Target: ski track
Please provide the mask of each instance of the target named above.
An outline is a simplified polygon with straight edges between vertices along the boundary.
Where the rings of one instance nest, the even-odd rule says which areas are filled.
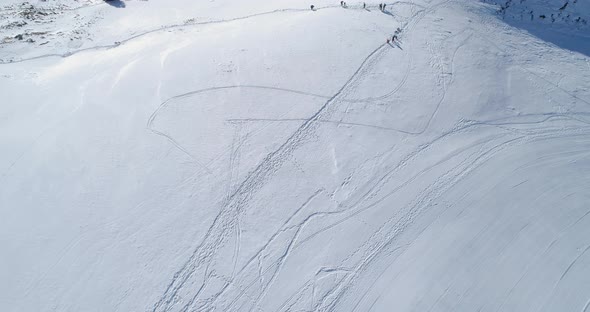
[[[253,14],[235,18],[214,20],[203,22],[187,23],[170,25],[155,29],[139,33],[139,34],[132,36],[113,44],[101,45],[75,50],[63,53],[55,53],[45,54],[33,57],[16,60],[2,61],[0,65],[20,63],[51,57],[58,57],[65,58],[85,51],[104,50],[114,48],[122,45],[133,40],[150,34],[164,31],[179,28],[217,24],[233,22],[261,16],[269,15],[277,13],[310,11],[307,9],[278,9],[271,11]]]
[[[425,150],[432,145],[436,141],[440,140],[450,135],[454,134],[472,127],[479,126],[486,126],[509,125],[518,125],[518,122],[499,122],[497,119],[496,121],[484,122],[468,122],[468,124],[462,128],[456,129],[442,136],[436,140],[426,145],[424,149]],[[537,117],[544,117],[543,119],[535,121],[530,121],[520,123],[522,124],[537,124],[545,122],[555,118],[568,118],[571,116],[559,114],[544,114],[542,115],[534,115]],[[305,222],[299,225],[300,228],[304,226],[307,221],[311,220],[311,218],[316,217],[322,216],[324,214],[314,214],[308,218]],[[366,209],[373,207],[374,205],[383,200],[388,196],[392,194],[391,193],[382,198],[377,202],[354,214],[355,215]],[[413,181],[414,177],[399,188],[397,188],[394,192],[398,191],[409,182]],[[353,216],[349,216],[349,217],[336,223],[338,224]],[[334,223],[333,225],[324,229],[325,231],[335,225]],[[533,116],[523,116],[524,118],[528,118]],[[426,171],[422,171],[417,175],[420,175]],[[310,236],[308,239],[312,238],[314,236]],[[301,244],[305,242],[305,241],[299,243]],[[440,164],[439,162],[435,166]],[[484,142],[480,144],[487,143]],[[333,214],[340,213],[337,212]],[[289,254],[287,253],[285,257]],[[380,179],[383,181],[384,179]]]
[[[386,164],[353,196],[338,204],[338,210],[304,212],[319,196],[328,192],[325,188],[319,188],[294,210],[264,244],[239,268],[238,263],[241,247],[241,214],[252,198],[289,159],[301,170],[305,171],[289,156],[316,133],[320,124],[340,125],[400,133],[410,137],[422,135],[430,128],[446,98],[447,92],[454,82],[455,59],[458,52],[474,36],[481,38],[501,52],[511,54],[472,28],[466,28],[440,41],[441,45],[452,38],[467,35],[455,46],[450,58],[450,75],[446,77],[444,61],[438,57],[440,72],[437,78],[441,85],[441,96],[420,131],[407,131],[390,127],[344,121],[348,107],[339,120],[330,119],[337,107],[342,104],[367,103],[386,100],[396,95],[409,79],[412,63],[411,47],[403,52],[409,59],[401,80],[387,93],[380,96],[361,98],[350,97],[388,52],[386,44],[379,45],[361,61],[357,69],[332,96],[278,87],[254,85],[235,85],[205,88],[173,96],[162,102],[149,117],[145,126],[148,131],[163,138],[208,174],[215,174],[210,167],[222,157],[205,164],[193,155],[170,135],[155,128],[154,124],[161,112],[177,100],[208,92],[243,88],[284,92],[325,99],[324,103],[308,118],[256,118],[226,119],[227,123],[236,127],[231,145],[226,152],[229,156],[225,194],[218,214],[204,236],[190,256],[174,274],[162,294],[152,306],[151,311],[211,311],[227,294],[229,302],[225,310],[244,310],[244,304],[250,305],[250,311],[263,310],[262,303],[277,280],[293,252],[305,246],[306,242],[370,209],[378,206],[394,195],[404,191],[421,178],[457,159],[461,159],[430,183],[409,203],[387,219],[357,248],[333,267],[323,267],[280,306],[279,311],[288,311],[302,300],[309,300],[310,311],[334,311],[349,298],[353,301],[353,311],[357,311],[379,279],[363,286],[362,294],[357,295],[354,288],[370,266],[382,257],[389,257],[389,265],[378,268],[382,274],[393,264],[399,255],[409,248],[422,233],[418,233],[410,243],[402,244],[398,239],[436,200],[499,153],[517,144],[525,144],[542,140],[556,140],[589,134],[589,113],[579,112],[524,114],[518,116],[491,120],[464,120],[453,128],[408,152],[399,162]],[[265,156],[261,162],[240,181],[240,150],[246,139],[262,130],[249,131],[248,125],[255,122],[292,122],[301,124],[279,147]],[[388,184],[399,179],[410,165],[437,151],[435,146],[454,136],[467,133],[477,128],[494,128],[501,131],[481,138],[445,156],[398,182],[397,186],[389,190],[384,190]],[[48,54],[17,60],[0,62],[0,65],[19,63],[51,57],[65,58],[81,52],[114,48],[146,35],[171,29],[232,22],[272,14],[309,11],[309,9],[278,9],[241,17],[166,26],[137,34],[116,44],[90,47],[61,54]],[[404,37],[428,14],[454,1],[448,0],[426,7],[403,1],[394,2],[387,5],[409,5],[420,8],[401,26]],[[215,258],[222,247],[233,242],[230,275],[215,270]],[[315,298],[315,287],[320,275],[334,273],[345,275],[320,297]],[[555,284],[552,293],[538,309],[543,309],[548,301],[552,299],[558,286],[590,249],[588,245],[572,259]],[[580,97],[521,65],[516,66],[580,102],[590,105],[590,101]],[[570,229],[590,214],[589,210],[568,226],[541,252],[535,256],[535,260],[543,258]],[[503,308],[535,262],[526,267],[509,289],[497,311]],[[533,128],[558,119],[582,124],[578,127],[555,129]],[[314,219],[326,218],[325,226],[302,238],[302,232]],[[213,278],[224,281],[210,298],[199,298]],[[67,245],[51,268],[59,264],[68,252],[84,238],[83,234]],[[459,278],[455,276],[427,311],[434,310]],[[289,236],[274,255],[268,249],[283,235]],[[200,173],[198,169],[176,188],[168,191],[173,192],[189,183]],[[525,224],[502,248],[503,253],[529,224]],[[27,153],[26,149],[0,177],[2,181],[17,162]],[[45,273],[27,287],[25,296],[49,273]],[[489,225],[479,230],[473,238],[474,243],[487,229]],[[439,208],[430,224],[434,223],[446,208]],[[368,311],[372,310],[381,297],[377,297],[370,302]],[[250,272],[257,272],[257,277],[248,282]],[[590,304],[588,299],[581,312],[589,310]],[[304,296],[310,287],[312,291],[312,299]],[[250,291],[257,285],[261,286],[253,296]],[[264,253],[273,258],[262,263]],[[334,5],[315,9],[341,8]],[[98,3],[70,10],[106,4]],[[540,157],[529,161],[533,164],[540,162]],[[464,292],[458,300],[457,305],[466,297]],[[244,297],[249,300],[236,307]],[[349,9],[361,9],[359,4]]]
[[[221,19],[202,22],[198,22],[177,24],[170,25],[142,32],[112,44],[100,45],[70,51],[63,53],[50,53],[32,57],[20,59],[4,61],[5,60],[0,61],[0,65],[21,63],[31,61],[52,57],[65,58],[83,52],[97,50],[105,50],[118,47],[131,41],[150,34],[178,28],[187,28],[193,26],[202,26],[207,25],[227,23],[244,20],[257,17],[279,13],[302,12],[306,12],[311,11],[307,8],[288,8],[284,9],[278,9],[265,12],[251,14],[245,16],[226,19]],[[75,11],[93,6],[106,5],[104,2],[66,10],[64,11]],[[316,7],[315,10],[342,8],[338,5],[327,5],[329,6]],[[409,2],[400,1],[398,2],[393,2],[387,5],[400,4],[413,4]],[[360,5],[346,7],[348,9],[361,9]]]
[[[544,123],[556,118],[564,118],[588,124],[588,122],[576,117],[587,115],[583,112],[572,112],[563,114],[551,113],[519,116],[520,121],[506,121],[510,118],[487,121],[467,121],[462,125],[446,133],[411,153],[395,167],[383,176],[356,202],[349,207],[335,212],[317,212],[310,215],[297,225],[286,227],[304,207],[323,190],[318,190],[304,205],[300,207],[250,260],[236,273],[234,264],[234,273],[218,293],[199,306],[199,310],[206,308],[211,310],[220,297],[225,294],[235,279],[253,264],[257,262],[259,280],[254,280],[236,296],[227,308],[231,309],[243,296],[247,296],[252,305],[251,310],[257,308],[261,310],[260,303],[266,295],[268,290],[278,276],[290,253],[315,236],[377,205],[428,171],[438,166],[441,162],[423,170],[391,192],[360,209],[353,210],[359,205],[375,196],[380,190],[381,186],[390,181],[394,174],[405,167],[410,161],[426,151],[438,141],[473,127],[496,127],[509,132],[504,135],[514,135],[519,132],[515,129],[506,129],[501,126],[531,125]],[[422,130],[414,132],[372,125],[329,120],[320,117],[329,114],[328,110],[331,105],[338,102],[346,102],[345,91],[356,88],[355,81],[361,80],[378,60],[384,44],[380,46],[370,54],[352,76],[335,95],[329,98],[319,110],[308,119],[228,119],[227,122],[234,124],[263,121],[268,122],[302,122],[301,126],[276,150],[266,156],[263,160],[228,197],[227,201],[202,242],[181,270],[177,271],[163,295],[153,307],[153,311],[170,311],[174,309],[177,300],[186,283],[204,264],[208,266],[219,245],[223,243],[226,232],[239,226],[239,222],[235,220],[255,191],[263,185],[269,176],[281,166],[287,156],[298,146],[304,142],[309,132],[314,131],[314,124],[327,123],[366,127],[412,135],[422,135],[430,126],[445,99],[447,91],[453,81],[454,60],[459,49],[466,44],[474,33],[470,33],[455,49],[451,58],[451,77],[448,84],[441,72],[443,94]],[[370,239],[356,251],[380,243],[369,251],[367,256],[348,270],[348,275],[322,298],[314,298],[311,303],[314,311],[331,311],[345,295],[361,272],[369,266],[371,262],[393,244],[397,235],[410,225],[430,203],[500,151],[516,143],[533,140],[534,134],[515,137],[499,144],[486,151],[472,154],[475,158],[468,163],[464,161],[433,182],[427,190],[397,221],[390,219],[373,235],[385,235],[385,239]],[[263,270],[260,259],[261,254],[281,233],[296,229],[283,252],[273,264]],[[299,235],[308,222],[316,218],[348,213],[345,218],[331,224],[303,240],[299,242]],[[325,98],[326,96],[291,90],[260,86],[232,86],[206,89],[191,92],[171,98],[163,103],[150,118],[147,127],[152,132],[151,126],[159,110],[172,100],[178,98],[218,89],[248,87],[285,91]],[[403,85],[408,78],[409,66],[402,80],[390,93],[380,97],[348,100],[348,102],[363,102],[384,99],[396,93]],[[310,287],[315,287],[313,282],[309,282],[282,305],[281,310],[294,305],[297,300],[289,302]],[[187,311],[195,309],[200,290],[180,310]],[[263,286],[256,298],[251,298],[246,291],[258,282]],[[445,162],[475,146],[470,146],[455,154],[441,161]],[[540,121],[521,121],[531,117],[542,117]],[[272,269],[272,276],[266,282],[262,278]],[[586,102],[558,86],[555,87],[580,100]],[[414,18],[427,11],[431,12],[433,8],[415,13]],[[466,29],[444,40],[463,34]],[[478,145],[484,145],[493,140],[479,142]],[[204,288],[207,283],[206,278],[200,288]],[[237,149],[232,145],[232,154]],[[448,4],[450,0],[437,5]],[[238,252],[234,253],[234,262]],[[370,307],[377,303],[377,298]],[[538,77],[550,83],[542,77]]]
[[[329,99],[306,121],[276,150],[267,155],[263,160],[245,179],[237,188],[230,198],[229,203],[222,208],[220,214],[216,217],[202,242],[193,253],[190,259],[181,270],[174,274],[174,278],[162,297],[154,306],[153,311],[168,311],[174,306],[173,302],[188,279],[192,277],[195,271],[205,263],[210,263],[212,255],[223,241],[223,237],[229,229],[233,228],[235,215],[239,213],[254,191],[261,187],[268,176],[278,169],[287,157],[297,146],[301,144],[313,129],[316,121],[341,95],[373,57],[383,50],[384,43],[370,53],[362,62],[360,66],[344,85]],[[180,310],[188,310],[196,300],[196,295]],[[148,120],[148,129],[153,119]]]
[[[492,149],[493,153],[487,156],[486,155],[487,159],[490,159],[493,155],[494,154],[501,149],[505,148],[508,143],[513,144],[514,144],[521,141],[524,137],[519,137],[521,138],[514,139],[507,142],[502,143],[498,145]],[[467,167],[469,169],[463,169],[463,172],[460,174],[463,174],[468,171],[471,171],[478,167],[471,164],[473,165],[471,165]],[[486,152],[476,158],[476,161],[479,160],[488,153],[490,153],[491,152]],[[428,199],[429,201],[436,198],[431,195],[425,197],[428,197],[432,199]],[[558,135],[554,138],[558,139],[563,137],[562,135]],[[379,239],[373,239],[373,241],[379,242],[383,240]],[[395,229],[398,230],[399,228],[397,225],[392,227]],[[443,184],[448,183],[448,181],[444,181]],[[436,182],[432,185],[435,185],[440,182]],[[391,228],[391,225],[388,225],[387,228]],[[452,183],[449,184],[454,185],[456,182]],[[368,240],[369,243],[372,240]],[[427,193],[431,194],[430,191]],[[440,193],[444,193],[444,191]],[[496,151],[493,150],[495,149]]]
[[[407,131],[399,129],[369,124],[357,123],[340,121],[319,119],[315,122],[320,123],[324,123],[338,125],[355,126],[375,129],[379,130],[390,131],[411,135],[416,135],[420,133]],[[262,122],[267,122],[271,123],[280,122],[302,122],[307,119],[299,118],[273,119],[269,118],[245,118],[243,119],[227,119],[226,121],[230,123],[237,123]]]
[[[362,71],[360,71],[361,67],[357,73],[359,77],[365,76],[363,75],[366,74]],[[189,305],[185,306],[185,308],[189,307],[187,306]],[[365,61],[366,62],[368,59],[365,60]],[[374,64],[374,63],[375,62],[371,63]],[[309,121],[309,120],[310,119],[306,120]],[[192,300],[191,302],[193,302]],[[352,86],[352,83],[351,84]]]
[[[156,129],[153,125],[158,116],[158,114],[175,100],[192,96],[199,94],[213,91],[235,89],[256,89],[280,91],[285,92],[322,98],[330,98],[326,96],[300,91],[276,87],[253,85],[234,85],[232,86],[228,86],[214,87],[197,90],[174,96],[162,102],[159,106],[150,116],[146,124],[146,129],[156,135],[163,137],[168,141],[176,148],[191,159],[195,163],[205,170],[207,174],[211,174],[212,172],[208,165],[201,162],[180,144],[171,136],[163,132]],[[231,148],[239,149],[239,146]]]
[[[355,212],[349,216],[329,226],[321,231],[324,231],[338,224],[339,224],[363,211],[372,207],[381,202],[388,197],[399,191],[403,189],[403,185],[404,186],[413,181],[417,178],[417,176],[421,175],[426,171],[422,171],[412,178],[404,183],[401,187],[397,188],[390,193],[381,198],[377,201],[360,210]],[[486,126],[485,122],[478,125],[470,125],[464,129],[458,130],[460,131],[464,130],[472,126]],[[429,170],[441,164],[440,162],[425,170]],[[367,244],[372,241],[382,241],[379,239],[367,240]],[[315,235],[319,234],[319,232],[306,239],[306,241]],[[495,148],[501,147],[507,143],[504,143],[499,146]],[[515,140],[511,140],[512,143],[520,141]],[[484,144],[489,141],[485,141],[478,144]],[[401,232],[398,227],[393,227],[398,229],[399,232]],[[449,158],[443,161],[451,160]],[[454,134],[458,131],[453,131]],[[427,145],[429,146],[435,142]],[[481,154],[478,159],[482,157]],[[387,227],[389,228],[392,226],[390,225]],[[299,243],[303,244],[305,241]],[[517,124],[516,122],[512,124]],[[544,120],[548,121],[549,119]],[[523,137],[518,138],[522,139]],[[472,146],[468,147],[471,148]]]
[[[573,259],[567,267],[562,273],[559,278],[556,282],[553,287],[551,296],[546,297],[544,303],[540,305],[537,311],[541,311],[546,305],[554,296],[555,295],[555,291],[564,278],[565,278],[570,271],[575,265],[579,259],[583,257],[590,249],[590,245],[589,245],[580,253]]]
[[[553,241],[548,244],[544,251],[542,251],[540,255],[534,258],[535,260],[531,263],[527,264],[525,270],[521,274],[517,281],[513,284],[502,303],[495,312],[501,311],[504,306],[508,301],[516,287],[518,287],[520,283],[529,273],[530,268],[537,263],[538,259],[544,259],[553,246],[574,226],[577,224],[587,216],[590,215],[590,210],[587,212],[571,224],[565,227],[557,236]],[[567,269],[562,275],[562,279],[567,272]],[[571,267],[575,261],[569,266]],[[582,256],[581,254],[578,258]]]
[[[166,311],[173,307],[178,293],[188,279],[193,275],[195,270],[201,266],[202,260],[210,261],[211,254],[207,252],[212,250],[214,253],[219,244],[223,242],[223,237],[228,228],[233,228],[235,215],[228,217],[233,220],[225,220],[219,221],[227,211],[228,207],[235,206],[230,210],[235,210],[239,214],[241,203],[245,202],[249,198],[253,188],[259,187],[260,180],[264,180],[264,176],[275,170],[290,151],[303,140],[306,132],[311,129],[322,112],[333,102],[339,100],[339,96],[349,87],[354,88],[354,81],[366,75],[365,71],[380,58],[373,55],[380,56],[378,52],[382,51],[385,44],[382,44],[365,58],[357,70],[335,95],[330,98],[317,112],[304,122],[294,134],[286,140],[286,142],[275,151],[268,155],[256,169],[247,176],[245,180],[236,190],[230,198],[230,202],[222,209],[222,211],[214,221],[204,240],[195,251],[183,269],[174,274],[173,280],[167,289],[164,295],[154,306],[153,311],[161,310]],[[147,127],[151,131],[157,134],[162,135],[169,139],[174,144],[173,138],[154,130],[151,126],[158,112],[172,99],[195,94],[195,92],[190,92],[170,99],[162,104],[152,115],[148,120]],[[180,310],[188,310],[194,303],[199,293],[197,290],[197,294]],[[227,226],[223,226],[219,235],[212,234],[219,223],[224,222]],[[210,236],[218,244],[209,244]],[[233,198],[239,197],[235,204]],[[198,259],[199,263],[195,264],[191,264]],[[205,253],[200,251],[205,249]],[[183,275],[180,279],[178,275]],[[198,92],[205,92],[201,90]]]

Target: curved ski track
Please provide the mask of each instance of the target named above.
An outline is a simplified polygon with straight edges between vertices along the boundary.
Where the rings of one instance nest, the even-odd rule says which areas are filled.
[[[171,136],[155,128],[154,123],[159,113],[177,100],[207,92],[240,88],[270,90],[309,96],[327,100],[307,119],[230,119],[226,121],[238,125],[230,152],[229,181],[224,201],[220,203],[221,209],[201,241],[186,261],[174,274],[170,282],[151,308],[152,312],[175,311],[213,311],[223,295],[227,295],[236,281],[244,281],[243,287],[229,298],[226,310],[243,310],[238,304],[241,298],[248,297],[253,310],[259,305],[278,278],[291,253],[301,248],[313,238],[382,203],[441,166],[460,160],[426,186],[414,200],[384,222],[367,240],[335,266],[322,268],[315,275],[337,273],[344,275],[324,296],[312,299],[311,311],[334,311],[350,296],[357,296],[353,311],[357,310],[375,282],[369,284],[358,296],[354,292],[354,286],[366,270],[382,256],[392,260],[412,245],[398,241],[399,236],[446,192],[502,151],[512,146],[543,140],[552,140],[590,135],[589,113],[579,112],[533,114],[488,121],[466,121],[411,151],[397,163],[386,164],[353,196],[338,205],[338,211],[317,211],[307,215],[300,221],[294,221],[312,201],[327,190],[318,189],[284,221],[282,225],[242,267],[238,267],[237,260],[240,249],[240,215],[254,195],[289,158],[291,154],[314,135],[320,124],[348,125],[402,133],[411,136],[423,135],[430,127],[445,100],[447,91],[454,81],[453,75],[448,78],[441,72],[441,97],[419,131],[411,131],[360,123],[331,120],[337,106],[346,103],[362,103],[387,100],[396,94],[408,81],[412,61],[411,50],[402,52],[410,57],[401,80],[385,95],[354,99],[353,91],[387,53],[386,44],[381,44],[365,57],[350,78],[331,96],[284,88],[254,85],[235,85],[206,88],[174,96],[162,102],[146,121],[146,130],[165,139],[209,174],[213,173],[208,164],[201,162]],[[279,147],[267,155],[242,181],[238,181],[240,145],[244,136],[253,135],[241,128],[241,122],[296,122],[301,124]],[[309,11],[309,9],[280,9],[235,18],[171,25],[137,34],[116,44],[91,47],[60,54],[47,54],[19,60],[0,62],[0,65],[20,63],[50,57],[66,57],[86,51],[115,48],[137,38],[156,32],[185,27],[232,22],[272,14]],[[436,146],[453,136],[468,133],[476,128],[496,128],[501,132],[486,136],[447,155],[407,177],[402,174],[412,164],[437,151]],[[232,261],[233,270],[228,274],[216,271],[214,259],[218,252],[232,237],[235,241]],[[401,26],[404,36],[428,14],[454,1],[450,0],[419,9]],[[305,291],[316,286],[312,278],[280,306],[280,311],[286,311],[304,299]],[[469,27],[443,40],[467,34],[454,49],[450,59],[450,70],[452,75],[456,53],[475,35],[487,39]],[[263,266],[260,258],[281,235],[288,235],[288,239],[277,256]],[[580,123],[580,127],[553,129],[521,128],[526,125],[542,125],[557,119]],[[213,278],[224,280],[212,298],[199,298],[203,291]],[[300,237],[309,223],[317,218],[326,218],[325,226],[304,237]],[[590,105],[589,101],[581,98],[522,66],[525,71],[549,83],[573,98]],[[574,258],[557,283],[562,280],[590,248],[589,246]],[[254,297],[247,293],[257,283],[263,286]],[[247,273],[256,271],[260,280],[247,281]],[[395,181],[397,185],[390,189],[386,187]],[[325,6],[317,9],[335,8],[340,6]],[[400,1],[391,4],[416,4]],[[496,48],[503,51],[499,46],[488,40]],[[588,310],[590,300],[582,310]]]
[[[236,189],[229,198],[227,203],[223,206],[219,215],[217,216],[202,242],[181,270],[174,274],[174,278],[162,297],[154,306],[153,311],[168,311],[174,307],[177,295],[187,281],[194,275],[196,270],[209,264],[213,255],[221,243],[226,239],[227,233],[233,231],[236,217],[254,192],[262,186],[265,180],[278,169],[293,150],[304,142],[317,127],[316,120],[325,115],[330,115],[330,106],[339,101],[348,88],[359,74],[374,57],[379,57],[383,50],[385,44],[381,44],[364,59],[359,67],[346,83],[291,135],[280,147],[266,156],[262,161],[244,180]],[[189,310],[197,298],[199,291],[182,307],[181,311]]]
[[[340,102],[344,102],[349,89],[354,89],[357,81],[369,73],[371,68],[382,57],[384,44],[380,46],[364,59],[361,65],[348,81],[309,118],[302,121],[302,125],[275,151],[267,155],[264,159],[244,180],[227,199],[221,210],[199,246],[195,250],[190,258],[180,270],[175,273],[173,278],[163,295],[155,304],[152,311],[170,311],[177,308],[177,304],[183,304],[179,311],[188,311],[196,308],[198,298],[208,279],[212,277],[209,265],[218,248],[227,240],[228,234],[234,231],[238,225],[238,216],[254,192],[262,186],[269,176],[281,166],[285,158],[297,147],[303,143],[312,131],[314,131],[318,122],[327,122],[326,117],[330,115],[330,106]],[[285,252],[277,262],[278,267],[258,297],[254,299],[255,305],[263,298],[266,290],[275,279],[290,251],[310,239],[313,235],[296,244],[299,233],[306,223],[314,218],[329,214],[321,212],[308,216],[302,224],[298,225],[295,233]],[[152,124],[159,110],[163,108],[171,100],[203,92],[214,90],[219,88],[212,88],[187,93],[172,98],[163,103],[152,115],[148,121],[147,128],[157,134],[165,136],[174,144],[173,139],[153,129]],[[205,279],[200,287],[192,291],[184,289],[185,284],[193,284],[199,269],[204,269]],[[206,300],[204,304],[210,306],[222,294],[227,290],[233,279],[231,276],[213,300]],[[444,84],[443,96],[423,130],[417,134],[423,133],[427,129],[444,99],[447,85]],[[435,7],[451,2],[445,1],[434,6],[428,10],[420,11],[413,16],[423,18],[427,12],[433,12]],[[280,91],[295,92],[308,95],[319,96],[298,91],[282,89]],[[244,269],[258,258],[258,253],[246,265]],[[371,194],[367,193],[358,203],[370,198]],[[388,178],[384,177],[379,180],[384,183]],[[202,302],[198,309],[205,309]],[[241,86],[219,87],[222,88],[240,87]],[[407,29],[410,21],[403,27]],[[258,88],[268,88],[259,86],[251,86]],[[377,203],[364,208],[368,209]],[[332,224],[323,230],[336,225]],[[231,302],[235,303],[239,296]],[[417,152],[409,156],[416,156]],[[333,214],[343,213],[340,211]],[[285,231],[284,227],[281,232]]]

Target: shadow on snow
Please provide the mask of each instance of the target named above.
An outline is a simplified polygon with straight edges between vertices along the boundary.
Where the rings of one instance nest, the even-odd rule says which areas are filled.
[[[522,22],[511,18],[507,18],[503,21],[515,28],[521,29],[534,36],[544,41],[552,44],[560,48],[574,52],[580,53],[590,57],[590,32],[586,29],[579,29],[571,25],[562,25],[542,24]]]
[[[104,2],[114,7],[119,8],[125,8],[126,6],[124,2],[120,0],[104,0]]]

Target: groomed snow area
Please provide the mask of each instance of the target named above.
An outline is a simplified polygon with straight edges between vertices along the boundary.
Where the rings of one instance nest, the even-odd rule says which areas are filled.
[[[523,21],[518,14],[499,15],[499,5],[473,0],[414,0],[389,3],[382,13],[375,2],[349,2],[345,9],[335,0],[255,0],[43,1],[3,0],[0,9],[0,265],[0,311],[423,311],[577,311],[590,311],[590,53],[587,27],[578,24]],[[541,36],[545,29],[553,34],[567,32],[567,46]],[[588,4],[568,7],[568,13],[588,17]],[[399,40],[390,45],[385,40],[399,28]],[[536,0],[535,9],[549,4]]]

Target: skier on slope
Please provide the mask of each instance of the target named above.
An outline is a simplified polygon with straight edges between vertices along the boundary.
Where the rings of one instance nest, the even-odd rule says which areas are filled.
[[[379,9],[382,10],[382,4],[379,4]]]
[[[310,7],[313,12],[315,7],[314,6],[314,5],[311,5]]]
[[[384,2],[382,7],[383,9],[381,10],[385,11],[386,4]]]

